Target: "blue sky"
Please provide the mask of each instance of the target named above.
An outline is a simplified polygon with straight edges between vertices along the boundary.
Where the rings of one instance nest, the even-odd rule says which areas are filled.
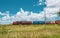
[[[53,20],[59,20],[60,18],[58,18],[57,13],[60,7],[60,1],[58,0],[0,0],[0,24],[8,24],[13,22],[14,21],[19,21],[23,20],[30,21],[44,21],[44,14],[46,10],[46,17],[48,21]],[[50,16],[49,17],[49,15],[50,15]]]
[[[15,14],[18,10],[19,12],[20,8],[22,8],[26,11],[32,11],[38,13],[40,12],[38,11],[43,11],[43,10],[45,6],[46,5],[38,5],[40,6],[36,5],[39,3],[39,0],[0,0],[0,10],[1,12],[10,11],[10,14]],[[45,0],[42,0],[42,2],[45,2]],[[34,7],[34,5],[35,5],[35,6]]]

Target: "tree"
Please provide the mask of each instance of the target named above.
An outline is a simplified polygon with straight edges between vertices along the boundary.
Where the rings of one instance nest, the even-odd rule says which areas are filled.
[[[60,9],[58,13],[57,14],[59,18],[60,16]]]

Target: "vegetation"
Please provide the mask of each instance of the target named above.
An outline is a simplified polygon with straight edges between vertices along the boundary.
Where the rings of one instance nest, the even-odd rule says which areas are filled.
[[[41,25],[0,25],[0,38],[60,38],[60,25],[56,24],[52,24],[46,25],[47,24],[43,25],[45,24]]]
[[[58,13],[57,13],[60,18],[60,9]]]

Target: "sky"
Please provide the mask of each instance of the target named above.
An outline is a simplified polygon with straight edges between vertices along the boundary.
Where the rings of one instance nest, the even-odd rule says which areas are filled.
[[[10,11],[10,13],[15,14],[18,10],[19,12],[20,8],[22,8],[26,11],[30,11],[31,13],[31,11],[39,13],[39,11],[43,11],[43,10],[45,6],[46,5],[38,5],[40,6],[36,5],[39,3],[39,0],[0,0],[0,10],[1,12]],[[42,0],[42,2],[45,2],[45,0]],[[34,7],[34,5],[35,5],[35,6]]]
[[[47,21],[51,21],[60,20],[60,17],[58,17],[57,12],[59,11],[60,5],[60,0],[0,0],[0,24],[9,24],[15,21],[44,21],[44,13],[46,13],[46,19]]]

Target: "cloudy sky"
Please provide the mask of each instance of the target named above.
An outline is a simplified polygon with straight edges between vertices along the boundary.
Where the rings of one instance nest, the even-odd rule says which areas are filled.
[[[8,24],[13,22],[14,21],[44,21],[44,13],[46,13],[46,20],[49,21],[54,20],[52,21],[56,20],[60,20],[60,19],[57,14],[58,10],[59,12],[60,6],[60,0],[0,0],[0,24]]]

